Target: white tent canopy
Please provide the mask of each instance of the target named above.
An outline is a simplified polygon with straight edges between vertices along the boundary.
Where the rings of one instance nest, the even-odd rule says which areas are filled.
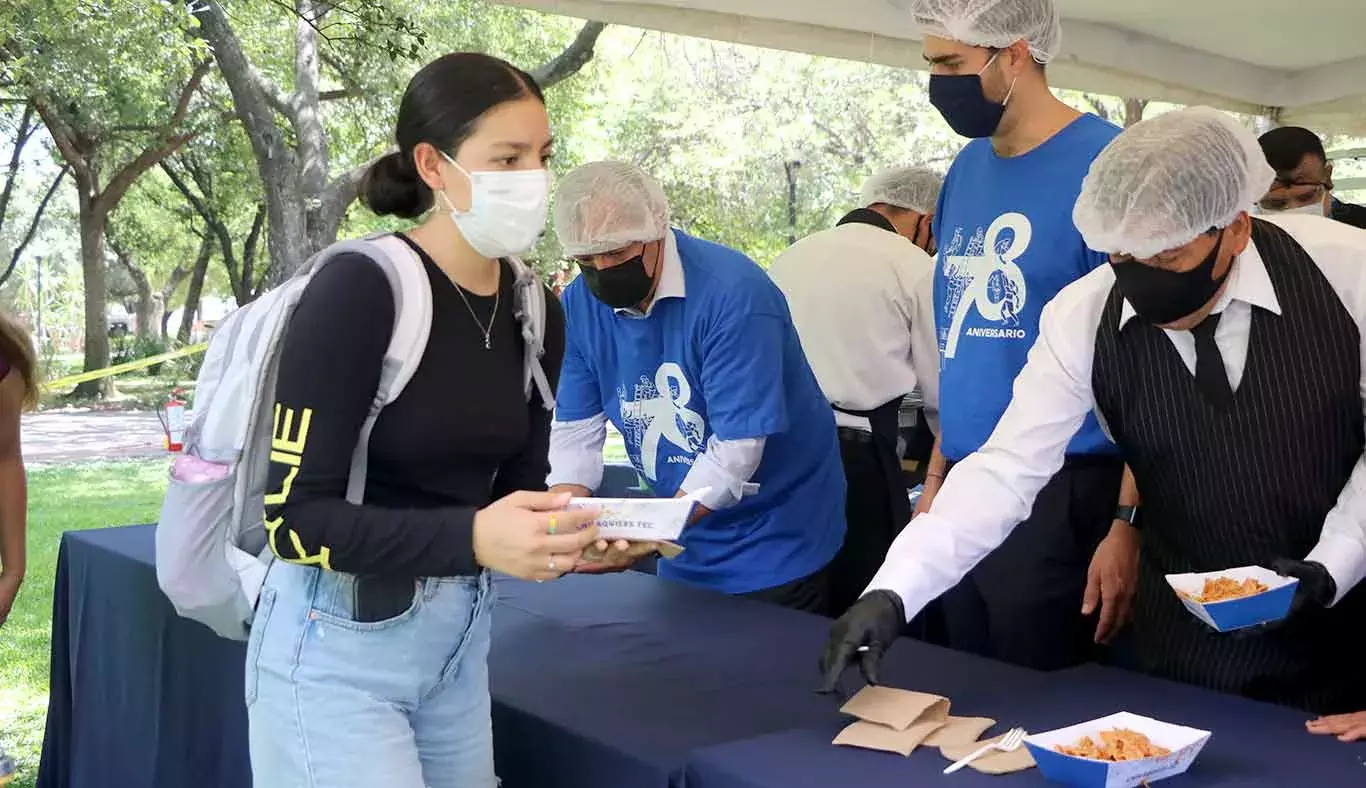
[[[1050,81],[1056,87],[1187,104],[1205,104],[1252,114],[1269,114],[1280,123],[1303,125],[1324,133],[1366,133],[1366,0],[1056,0],[1064,23],[1063,49],[1050,67]],[[919,37],[905,0],[502,0],[510,3],[560,14],[725,41],[905,67],[923,68]]]

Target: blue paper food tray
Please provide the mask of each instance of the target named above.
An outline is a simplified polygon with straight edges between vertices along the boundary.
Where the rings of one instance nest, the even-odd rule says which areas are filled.
[[[1281,576],[1263,567],[1249,566],[1211,572],[1167,575],[1166,579],[1190,612],[1216,630],[1226,632],[1281,620],[1288,614],[1298,583],[1298,579]],[[1186,595],[1199,596],[1206,578],[1228,577],[1240,581],[1250,578],[1258,580],[1268,586],[1268,591],[1257,595],[1227,601],[1203,604],[1194,601]]]
[[[1097,720],[1027,737],[1025,743],[1045,778],[1079,788],[1132,788],[1180,774],[1188,770],[1209,739],[1209,732],[1167,723],[1126,712],[1122,712]],[[1061,754],[1053,748],[1058,745],[1074,745],[1084,735],[1095,739],[1101,731],[1115,728],[1134,730],[1148,736],[1152,742],[1171,751],[1169,755],[1118,763],[1092,760]]]

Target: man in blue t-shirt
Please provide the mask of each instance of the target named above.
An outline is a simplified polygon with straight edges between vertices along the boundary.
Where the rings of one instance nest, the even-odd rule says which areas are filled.
[[[1068,107],[1051,94],[1044,69],[1062,39],[1053,0],[912,0],[916,21],[924,33],[924,57],[931,67],[930,99],[955,131],[972,139],[960,153],[945,178],[935,215],[934,235],[938,248],[933,294],[940,351],[940,433],[916,513],[928,512],[948,469],[984,445],[1010,401],[1013,383],[1036,339],[1042,307],[1059,291],[1108,259],[1087,249],[1072,221],[1072,209],[1092,159],[1120,132],[1116,126]],[[1131,524],[1137,500],[1117,451],[1092,415],[1073,439],[1065,466],[1038,497],[1029,520],[941,600],[951,646],[1039,669],[1059,669],[1090,659],[1096,642],[1108,640],[1123,622],[1136,582],[1138,537]],[[1099,610],[1099,621],[1084,616]]]
[[[657,566],[662,577],[823,614],[828,610],[826,568],[843,541],[845,487],[833,415],[804,356],[783,295],[760,267],[742,254],[670,228],[667,201],[656,181],[633,165],[603,161],[578,168],[562,180],[555,204],[556,231],[567,254],[577,261],[581,274],[563,293],[568,335],[551,438],[549,484],[584,496],[599,485],[603,473],[602,449],[609,420],[624,437],[629,457],[655,494],[666,497],[696,494],[701,504],[679,540],[685,551]],[[587,572],[625,568],[641,549],[614,550],[603,561],[579,568]]]

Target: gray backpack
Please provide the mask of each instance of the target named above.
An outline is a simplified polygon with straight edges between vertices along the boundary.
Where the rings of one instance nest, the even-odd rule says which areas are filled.
[[[264,510],[272,437],[277,428],[274,397],[281,345],[297,301],[314,274],[344,253],[359,252],[374,261],[386,275],[395,299],[395,322],[374,401],[354,449],[346,498],[354,504],[364,501],[369,439],[380,410],[397,399],[421,362],[431,328],[432,292],[422,261],[404,241],[390,234],[334,244],[311,258],[295,277],[227,317],[212,336],[198,378],[183,450],[195,474],[172,473],[156,533],[156,566],[159,585],[180,615],[204,623],[222,637],[246,640],[255,604],[271,558]],[[510,260],[515,276],[515,311],[526,347],[524,388],[528,401],[536,391],[545,409],[554,410],[553,394],[541,364],[546,318],[545,290],[535,273],[519,260]]]

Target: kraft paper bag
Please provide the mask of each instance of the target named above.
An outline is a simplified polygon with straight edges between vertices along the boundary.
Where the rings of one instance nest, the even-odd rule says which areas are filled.
[[[1036,762],[1025,746],[1021,745],[1017,750],[1007,753],[993,751],[972,762],[969,767],[981,773],[995,775],[1011,773],[1034,767]],[[944,757],[954,762],[968,756],[984,745],[1000,741],[1001,735],[988,739],[970,743],[941,746],[940,751]]]
[[[905,730],[918,721],[936,720],[942,722],[948,717],[949,701],[940,696],[881,686],[866,686],[841,708],[842,713],[859,719],[865,722],[879,724],[898,730]]]
[[[832,742],[839,746],[851,746],[898,753],[906,757],[919,745],[942,728],[949,718],[950,701],[940,696],[878,686],[867,686],[842,707],[842,713],[860,718],[843,730]]]
[[[902,730],[874,723],[858,721],[846,727],[832,742],[839,746],[849,746],[896,753],[907,757],[927,738],[944,725],[943,720],[929,720],[924,722],[917,722]]]
[[[949,716],[942,727],[922,743],[926,746],[941,748],[947,746],[975,743],[989,729],[995,724],[995,720],[979,717],[959,717]]]

